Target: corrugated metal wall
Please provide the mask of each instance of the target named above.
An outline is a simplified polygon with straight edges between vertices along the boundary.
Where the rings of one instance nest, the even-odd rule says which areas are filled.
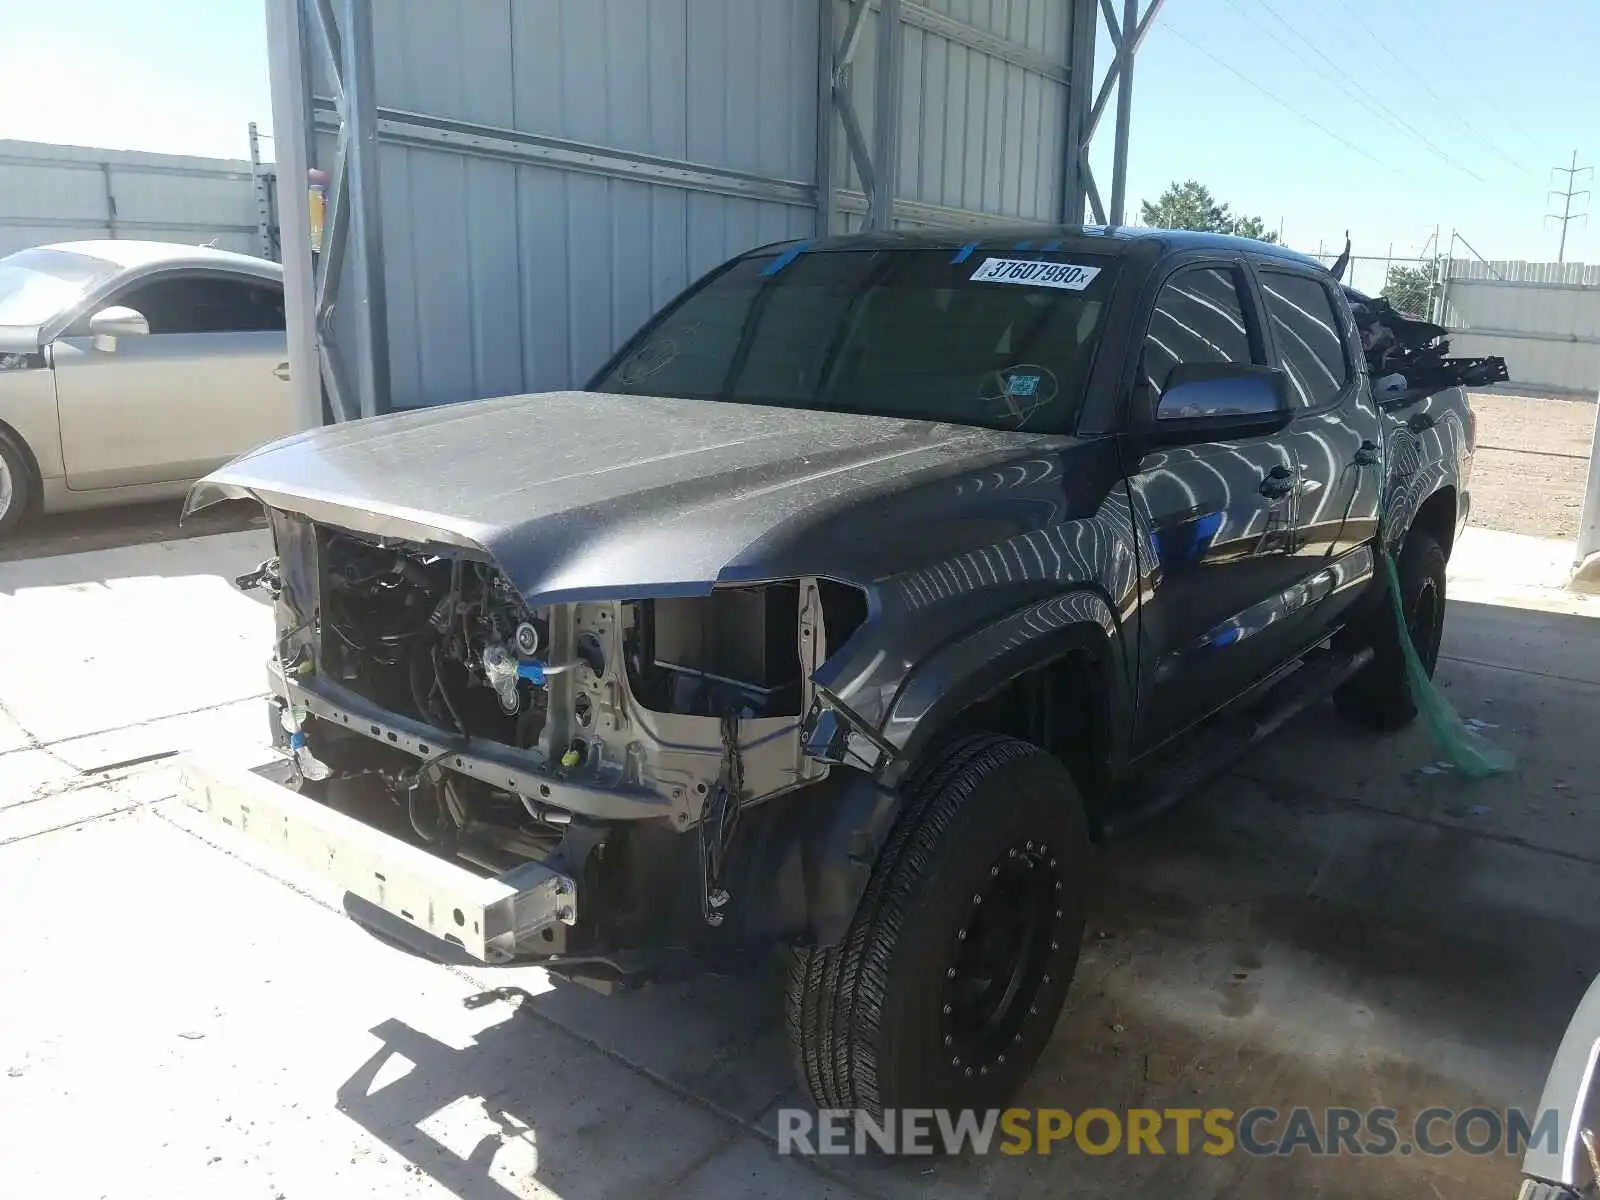
[[[376,200],[386,307],[388,390],[375,406],[401,408],[578,385],[655,310],[709,268],[748,247],[816,233],[820,111],[830,133],[834,229],[857,229],[869,205],[839,122],[822,100],[819,0],[386,0],[371,6],[370,50],[378,150]],[[903,0],[895,222],[904,225],[1058,220],[1062,206],[1068,96],[1069,18],[1076,0]],[[340,123],[331,57],[350,58],[339,41],[322,52],[313,0],[277,0],[290,5],[301,34],[314,115],[315,165],[333,171]],[[361,245],[353,240],[318,335],[362,372]],[[848,76],[868,145],[872,144],[878,13],[875,0],[865,17]],[[832,2],[832,44],[850,20],[851,0]],[[274,89],[295,85],[275,66]]]
[[[257,196],[250,162],[0,140],[0,255],[43,243],[116,237],[198,244],[214,241],[221,248],[252,254],[260,253]]]
[[[693,279],[743,248],[812,232],[814,208],[539,165],[499,161],[453,149],[387,144],[380,160],[393,404],[403,407],[574,385],[594,370],[617,344]],[[803,183],[812,181],[815,156],[816,12],[803,0],[589,0],[501,0],[444,7],[429,0],[408,0],[383,9],[373,28],[378,105],[437,118],[538,134]]]
[[[957,212],[921,212],[918,204],[1025,221],[1055,222],[1060,215],[1069,75],[1066,61],[1072,0],[931,0],[902,6],[905,27],[900,93],[900,127],[896,187],[901,212],[895,224],[906,227],[948,224],[960,218]],[[853,86],[864,99],[876,96],[877,11],[869,12],[853,67]],[[846,151],[842,131],[833,142],[840,187],[860,192],[863,185]],[[865,205],[848,198],[843,206],[846,230],[860,227]],[[858,111],[868,145],[875,136],[873,105],[864,102]],[[848,0],[837,0],[835,26],[843,29],[851,6]]]

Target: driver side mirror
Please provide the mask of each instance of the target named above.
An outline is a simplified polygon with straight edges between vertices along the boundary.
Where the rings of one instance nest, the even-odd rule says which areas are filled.
[[[148,322],[143,314],[131,308],[120,306],[111,306],[98,311],[91,316],[89,322],[89,331],[94,340],[94,349],[106,352],[115,352],[117,338],[129,336],[147,336],[149,332]]]
[[[1156,444],[1174,444],[1224,440],[1265,435],[1284,428],[1292,417],[1287,378],[1281,369],[1250,364],[1226,363],[1182,363],[1174,367],[1156,404],[1154,419],[1143,432]]]

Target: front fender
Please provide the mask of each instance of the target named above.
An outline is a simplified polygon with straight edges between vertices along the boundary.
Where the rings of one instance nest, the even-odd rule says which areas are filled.
[[[961,712],[1035,668],[1084,649],[1105,665],[1103,677],[1113,718],[1108,724],[1114,738],[1120,738],[1128,723],[1114,714],[1131,712],[1129,663],[1120,625],[1109,602],[1101,593],[1084,587],[1021,608],[942,647],[911,669],[895,697],[880,731],[884,740],[898,751],[882,773],[885,784],[896,785],[944,727]],[[1120,753],[1120,744],[1113,744],[1113,755]]]

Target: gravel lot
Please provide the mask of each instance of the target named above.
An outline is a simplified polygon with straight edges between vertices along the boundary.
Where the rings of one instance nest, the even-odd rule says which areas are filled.
[[[1590,401],[1534,398],[1478,393],[1470,398],[1478,417],[1478,442],[1472,489],[1472,524],[1483,527],[1541,537],[1575,538],[1579,524],[1597,407]]]

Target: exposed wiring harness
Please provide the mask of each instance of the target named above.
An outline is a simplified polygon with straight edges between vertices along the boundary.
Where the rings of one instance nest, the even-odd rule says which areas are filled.
[[[743,766],[739,740],[739,716],[730,711],[721,718],[722,765],[718,784],[710,790],[702,807],[699,828],[699,845],[702,874],[702,913],[707,925],[720,926],[725,916],[721,911],[731,898],[723,885],[728,856],[738,824],[743,794]]]

